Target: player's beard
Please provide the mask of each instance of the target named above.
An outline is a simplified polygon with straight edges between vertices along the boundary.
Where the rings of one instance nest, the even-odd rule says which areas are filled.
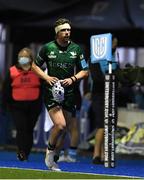
[[[70,41],[70,37],[69,36],[65,36],[63,39],[63,43],[65,44],[66,47],[68,45]]]
[[[65,36],[64,39],[65,41],[69,41],[70,40],[70,36]]]
[[[69,44],[70,40],[70,36],[64,36],[64,37],[57,39],[58,44],[60,44],[62,46],[67,46]]]

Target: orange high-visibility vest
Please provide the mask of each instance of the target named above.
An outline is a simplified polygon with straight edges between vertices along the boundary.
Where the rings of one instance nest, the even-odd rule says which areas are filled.
[[[10,69],[10,74],[12,81],[11,85],[12,89],[12,96],[14,100],[19,101],[30,101],[38,99],[40,92],[40,79],[34,72],[30,70],[28,71],[24,71],[20,69],[16,68],[16,66],[12,66]]]

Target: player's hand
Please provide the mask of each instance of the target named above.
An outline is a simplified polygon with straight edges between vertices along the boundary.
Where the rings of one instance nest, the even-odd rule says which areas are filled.
[[[67,78],[63,80],[60,80],[60,81],[63,87],[64,86],[65,87],[70,85],[74,83],[73,82],[71,78]]]
[[[46,80],[46,82],[52,86],[59,80],[57,77],[48,76]]]

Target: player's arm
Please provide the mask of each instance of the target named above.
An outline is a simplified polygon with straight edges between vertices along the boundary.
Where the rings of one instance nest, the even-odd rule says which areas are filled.
[[[32,69],[38,76],[44,80],[49,84],[52,86],[52,85],[58,81],[58,78],[50,76],[43,71],[40,67],[35,64],[35,62],[33,62],[32,65]]]
[[[87,77],[89,73],[88,69],[88,65],[85,60],[81,49],[80,48],[79,46],[78,49],[77,53],[78,53],[76,65],[76,69],[79,69],[78,73],[77,73],[69,78],[67,78],[61,81],[64,86],[68,86],[74,83],[75,83],[75,82]]]
[[[84,78],[88,76],[88,70],[81,70],[81,71],[76,74],[77,75],[72,76],[69,78],[63,79],[65,80],[60,80],[60,82],[61,82],[63,86],[68,86],[78,81],[79,80]]]
[[[82,79],[88,77],[89,73],[89,71],[87,70],[82,70],[78,72],[78,73],[71,77],[74,81],[77,81]]]
[[[72,77],[75,81],[88,77],[89,73],[89,69],[88,71],[89,67],[88,69],[88,64],[85,59],[82,51],[80,47],[78,49],[78,57],[76,65],[78,67],[76,67],[78,70],[78,72],[73,76]]]
[[[44,80],[49,84],[52,86],[54,83],[58,81],[58,78],[50,76],[43,71],[40,67],[44,64],[45,60],[45,55],[44,57],[45,52],[43,51],[46,49],[42,48],[39,53],[37,57],[33,62],[32,65],[32,69],[40,78]]]

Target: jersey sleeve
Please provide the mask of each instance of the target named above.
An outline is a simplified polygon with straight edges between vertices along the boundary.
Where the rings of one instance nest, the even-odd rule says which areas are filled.
[[[34,61],[37,66],[41,67],[44,63],[46,59],[45,46],[43,46],[39,51],[36,57],[35,61]]]
[[[85,59],[82,49],[78,46],[78,49],[77,54],[78,52],[77,61],[77,68],[80,70],[88,70],[88,64]]]

